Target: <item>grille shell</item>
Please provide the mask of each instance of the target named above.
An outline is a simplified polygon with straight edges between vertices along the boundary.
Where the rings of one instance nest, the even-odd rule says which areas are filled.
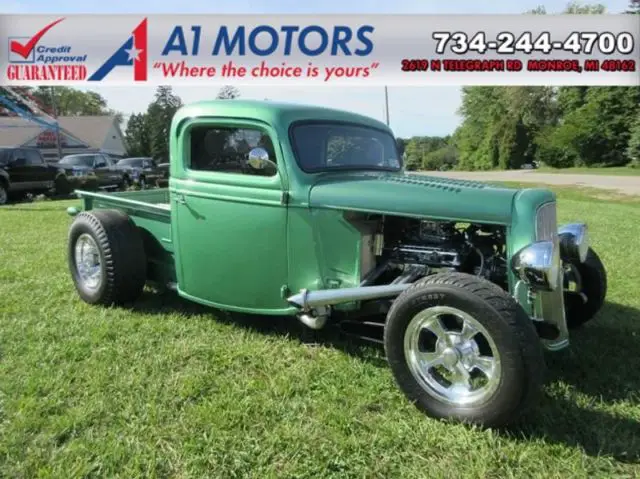
[[[546,203],[538,208],[536,215],[536,241],[541,241],[550,240],[555,242],[557,239],[557,224],[556,201]]]

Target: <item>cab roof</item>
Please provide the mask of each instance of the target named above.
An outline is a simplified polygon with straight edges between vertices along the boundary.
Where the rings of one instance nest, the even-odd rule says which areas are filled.
[[[185,118],[206,117],[224,117],[240,119],[255,119],[266,123],[278,128],[288,129],[291,123],[298,121],[320,120],[355,123],[391,132],[387,125],[382,122],[366,116],[342,110],[316,106],[272,101],[227,99],[195,102],[180,108],[174,117],[174,125]]]

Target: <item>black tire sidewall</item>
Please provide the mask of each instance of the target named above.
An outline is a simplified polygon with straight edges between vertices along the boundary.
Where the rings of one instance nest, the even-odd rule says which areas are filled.
[[[0,201],[0,205],[4,205],[8,203],[9,201],[9,196],[8,198],[9,192],[8,194],[8,189],[0,180],[0,190],[2,190],[4,191],[4,195],[0,196],[0,198],[4,198],[4,200],[2,201]]]
[[[400,304],[395,304],[389,314],[385,331],[385,349],[390,366],[400,387],[405,393],[418,407],[434,417],[441,418],[452,418],[466,422],[495,423],[502,422],[502,417],[511,416],[511,412],[520,404],[524,395],[526,385],[525,381],[526,369],[524,365],[518,340],[509,324],[501,317],[500,313],[480,298],[460,288],[444,285],[431,285],[414,290],[402,299]],[[413,317],[421,311],[432,306],[450,306],[468,313],[481,323],[491,337],[500,355],[501,367],[500,383],[492,395],[483,402],[460,406],[444,402],[423,389],[411,372],[407,363],[404,351],[404,337],[406,329]]]
[[[574,263],[573,265],[577,270],[581,278],[582,286],[582,292],[587,296],[587,302],[583,303],[581,299],[575,295],[565,295],[566,318],[569,328],[574,329],[579,327],[593,318],[603,305],[606,296],[607,288],[607,281],[606,272],[604,266],[599,257],[591,247],[589,249],[585,263]]]
[[[70,191],[70,182],[66,176],[61,175],[56,178],[54,182],[54,195],[68,195]]]
[[[68,258],[70,270],[74,284],[78,293],[85,302],[92,304],[100,303],[107,293],[108,281],[106,270],[105,252],[94,226],[83,218],[73,224],[69,233],[68,250]],[[92,289],[85,287],[81,279],[78,274],[75,258],[75,246],[78,239],[83,234],[87,234],[93,238],[97,245],[100,257],[101,269],[101,281],[98,288]]]

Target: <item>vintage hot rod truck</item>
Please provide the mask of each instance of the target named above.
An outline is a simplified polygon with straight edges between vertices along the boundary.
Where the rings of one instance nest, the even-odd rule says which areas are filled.
[[[606,293],[606,272],[597,254],[590,248],[585,224],[556,225],[556,196],[546,189],[513,189],[476,182],[445,179],[406,173],[393,134],[385,124],[367,117],[331,109],[253,101],[226,100],[197,103],[180,109],[173,118],[170,135],[170,177],[168,189],[107,194],[77,191],[85,206],[68,210],[74,218],[68,236],[68,263],[79,297],[91,304],[112,305],[135,301],[146,283],[171,288],[184,298],[224,310],[265,315],[291,315],[316,330],[344,315],[365,318],[373,309],[386,315],[383,344],[393,375],[404,394],[429,416],[492,426],[513,422],[531,404],[542,386],[544,363],[542,349],[559,350],[569,345],[569,329],[590,320],[602,306]]]

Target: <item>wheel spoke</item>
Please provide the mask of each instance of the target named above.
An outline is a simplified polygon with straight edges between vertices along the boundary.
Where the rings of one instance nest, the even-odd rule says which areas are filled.
[[[444,328],[438,316],[436,316],[430,321],[425,325],[426,328],[434,334],[435,334],[438,339],[444,341],[445,344],[449,344],[449,341],[447,332]]]
[[[426,370],[439,365],[443,364],[443,358],[439,353],[435,352],[421,352],[416,352],[416,356],[422,367]]]
[[[485,377],[489,378],[492,376],[495,365],[495,360],[493,357],[485,356],[479,356],[475,358],[471,364],[473,368],[480,370]]]
[[[454,379],[452,387],[463,388],[467,391],[471,389],[471,376],[469,371],[465,368],[463,364],[459,362],[454,368],[453,372],[454,376]]]
[[[461,336],[463,340],[467,341],[472,339],[479,331],[475,326],[468,321],[464,321],[463,323],[463,327],[461,332]]]

